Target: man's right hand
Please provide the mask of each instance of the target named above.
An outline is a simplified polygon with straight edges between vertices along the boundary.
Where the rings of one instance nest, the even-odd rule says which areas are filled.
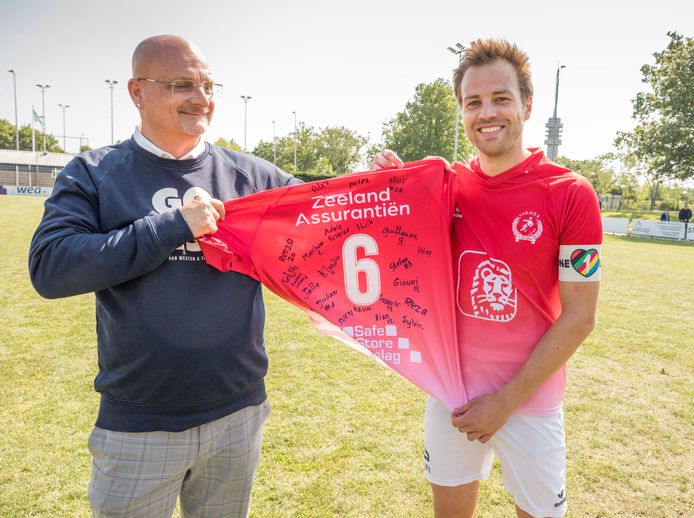
[[[369,170],[376,170],[384,168],[396,167],[401,168],[404,166],[404,163],[393,150],[385,149],[376,154],[372,161],[370,162],[369,166]]]
[[[206,199],[200,196],[195,196],[192,200],[181,207],[180,210],[194,237],[195,238],[207,234],[211,234],[217,231],[216,221],[224,218],[225,214],[225,208],[223,202],[217,199],[212,198]]]

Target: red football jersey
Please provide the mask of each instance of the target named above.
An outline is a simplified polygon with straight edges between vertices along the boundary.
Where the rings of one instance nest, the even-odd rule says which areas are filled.
[[[455,304],[450,238],[455,176],[445,170],[440,160],[409,163],[404,169],[361,173],[271,190],[225,202],[226,216],[218,225],[218,233],[198,239],[208,263],[224,271],[233,270],[253,276],[275,293],[308,312],[319,331],[336,337],[381,361],[453,409],[466,402],[461,376],[455,331]]]
[[[454,164],[457,175],[456,200],[452,238],[454,267],[456,274],[457,330],[465,388],[468,398],[497,392],[527,360],[539,341],[561,313],[558,281],[591,282],[599,281],[600,269],[599,257],[602,238],[601,221],[597,197],[590,183],[583,177],[548,161],[540,150],[531,150],[531,157],[513,168],[494,177],[483,174],[477,159],[468,164]],[[560,410],[565,384],[565,366],[545,383],[519,408],[517,412],[538,415],[550,415]]]

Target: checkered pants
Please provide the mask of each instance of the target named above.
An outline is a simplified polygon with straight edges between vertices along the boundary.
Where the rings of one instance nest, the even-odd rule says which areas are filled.
[[[262,405],[248,407],[223,418],[180,432],[147,432],[139,433],[117,432],[95,428],[89,439],[89,449],[93,457],[92,474],[88,494],[94,517],[171,517],[179,494],[182,517],[247,517],[253,478],[260,459],[262,426],[270,411],[269,403],[265,401]]]

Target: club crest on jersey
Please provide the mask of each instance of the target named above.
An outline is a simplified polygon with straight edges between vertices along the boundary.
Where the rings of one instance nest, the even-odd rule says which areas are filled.
[[[460,255],[458,278],[458,291],[457,296],[458,308],[464,315],[474,318],[499,322],[509,322],[515,317],[517,306],[517,291],[512,282],[512,274],[508,265],[503,261],[489,257],[483,252],[467,251]]]
[[[531,244],[535,244],[536,240],[540,237],[543,231],[543,225],[539,214],[533,211],[524,211],[515,218],[512,224],[512,229],[516,242],[523,241],[530,241]]]

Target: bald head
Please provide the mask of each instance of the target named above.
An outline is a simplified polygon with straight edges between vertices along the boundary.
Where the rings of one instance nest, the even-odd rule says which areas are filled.
[[[139,43],[132,56],[132,67],[133,77],[145,76],[155,67],[159,67],[168,63],[186,63],[192,66],[203,65],[203,68],[208,68],[205,57],[197,46],[185,38],[174,35],[158,35],[146,39]]]
[[[214,80],[202,52],[193,43],[182,37],[171,35],[160,35],[145,39],[135,49],[132,59],[133,76],[128,82],[129,93],[140,114],[141,120],[140,130],[143,136],[175,157],[183,156],[195,146],[211,121],[215,106],[215,100],[210,91],[210,85]],[[178,88],[175,92],[174,85]]]

